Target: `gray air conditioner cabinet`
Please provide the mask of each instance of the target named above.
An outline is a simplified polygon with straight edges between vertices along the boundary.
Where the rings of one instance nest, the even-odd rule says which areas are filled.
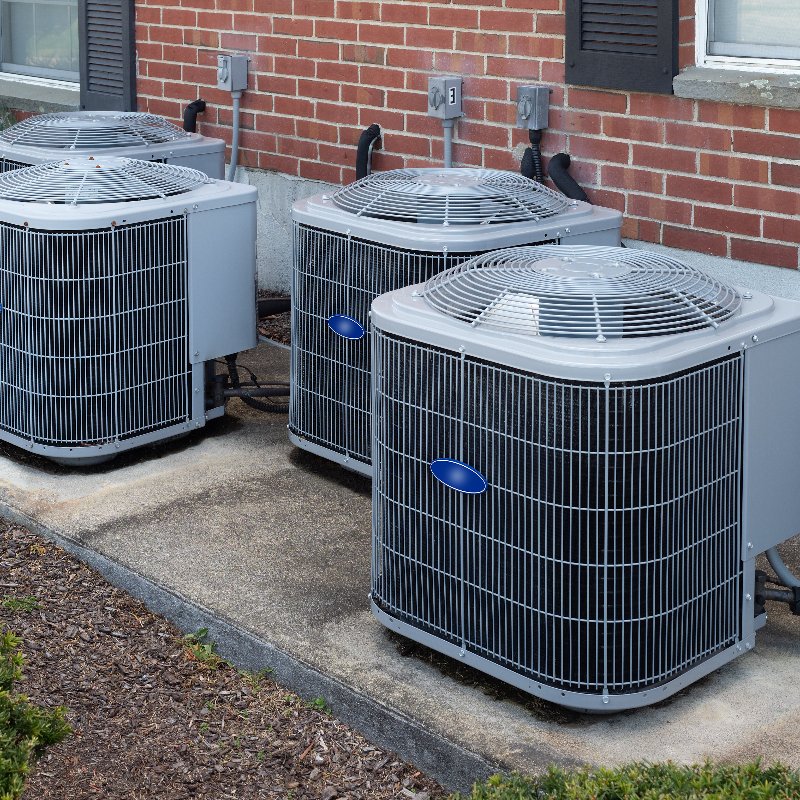
[[[516,173],[490,169],[400,169],[374,174],[332,193],[303,200],[294,205],[294,261],[292,291],[292,366],[289,432],[294,444],[369,475],[371,422],[369,384],[369,306],[374,298],[385,292],[424,280],[479,253],[501,247],[553,243],[616,245],[620,242],[621,215],[615,211],[576,202]]]
[[[71,155],[125,157],[185,166],[199,170],[214,179],[224,179],[225,145],[223,140],[186,132],[159,116],[147,113],[123,112],[80,111],[45,114],[31,117],[0,132],[0,172],[12,170],[62,159]]]
[[[256,189],[213,179],[189,168],[129,159],[77,158],[0,173],[0,439],[63,463],[90,463],[109,458],[120,451],[190,432],[225,411],[214,377],[214,359],[256,346],[255,276]]]
[[[478,257],[418,285],[383,295],[372,303],[374,433],[372,611],[389,628],[540,697],[576,709],[607,713],[657,702],[752,648],[765,615],[754,609],[754,558],[800,530],[800,446],[800,304],[758,294],[741,293],[671,259],[637,249],[546,246],[503,250]]]

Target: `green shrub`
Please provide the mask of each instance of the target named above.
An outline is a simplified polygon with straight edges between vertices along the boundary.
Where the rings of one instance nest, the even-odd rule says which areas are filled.
[[[20,638],[3,629],[0,633],[0,800],[15,800],[21,796],[25,778],[29,771],[31,763],[40,755],[46,746],[61,741],[71,732],[64,716],[64,709],[59,707],[51,711],[46,711],[31,704],[28,698],[13,691],[13,684],[22,678],[23,657],[19,650]]]
[[[530,778],[515,774],[506,776],[496,775],[473,787],[469,800],[670,800],[674,798],[684,800],[797,800],[800,796],[800,774],[778,764],[764,768],[758,762],[744,765],[716,765],[706,761],[703,765],[681,766],[669,762],[662,764],[635,763],[614,769],[589,769],[565,771],[552,767],[540,778]]]

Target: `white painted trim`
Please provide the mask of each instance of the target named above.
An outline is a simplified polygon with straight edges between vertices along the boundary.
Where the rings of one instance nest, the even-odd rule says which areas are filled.
[[[718,68],[745,71],[770,72],[781,74],[792,74],[800,72],[800,60],[788,59],[774,59],[754,57],[747,58],[728,56],[716,56],[707,54],[709,4],[712,0],[696,0],[695,7],[695,62],[698,67]]]

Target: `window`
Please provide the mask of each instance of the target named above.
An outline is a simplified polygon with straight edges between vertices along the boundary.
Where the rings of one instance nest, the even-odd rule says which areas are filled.
[[[800,70],[800,17],[797,0],[697,0],[697,62],[699,66],[707,66],[766,70],[795,71]]]
[[[78,6],[78,0],[0,0],[0,67],[3,71],[71,81],[79,81]]]

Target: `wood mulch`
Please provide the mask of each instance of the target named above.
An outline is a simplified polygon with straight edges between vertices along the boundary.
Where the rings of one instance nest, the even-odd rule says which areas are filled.
[[[375,746],[322,709],[323,699],[308,704],[265,677],[242,674],[223,661],[216,666],[192,655],[179,631],[58,547],[19,527],[0,522],[0,624],[21,636],[26,661],[20,690],[42,706],[64,705],[74,732],[65,742],[49,749],[31,774],[25,795],[26,800],[78,800],[85,797],[124,800],[205,798],[246,800],[258,798],[308,799],[413,798],[420,800],[446,797],[441,787],[391,753]],[[36,598],[32,611],[18,608],[23,598]]]

